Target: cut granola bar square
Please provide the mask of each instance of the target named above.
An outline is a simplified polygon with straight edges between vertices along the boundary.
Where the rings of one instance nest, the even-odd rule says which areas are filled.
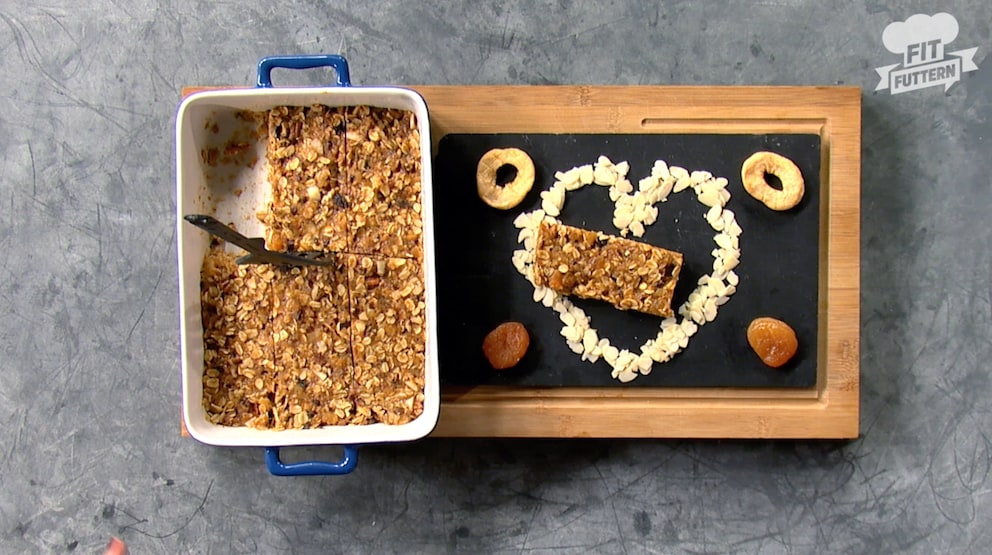
[[[377,422],[400,424],[410,422],[422,413],[424,400],[426,335],[426,306],[424,300],[424,281],[421,264],[417,261],[400,258],[376,258],[365,256],[352,256],[348,260],[351,297],[351,324],[352,350],[355,366],[355,424]]]
[[[276,371],[273,375],[275,423],[277,427],[305,428],[345,423],[352,417],[353,369],[350,345],[350,315],[345,256],[339,256],[331,266],[309,266],[279,269],[279,275],[273,286],[272,319],[272,332],[275,338]]]
[[[351,189],[355,192],[356,200],[352,213],[353,236],[350,247],[352,252],[370,255],[422,259],[422,221],[420,137],[415,115],[410,111],[364,106],[348,108],[347,119],[347,169]]]
[[[291,251],[345,251],[350,242],[350,223],[349,212],[355,199],[345,166],[346,152],[346,132],[345,109],[316,105],[305,107],[282,106],[269,111],[267,157],[269,164],[269,179],[272,189],[272,201],[267,210],[259,214],[267,227],[267,244],[269,249]]]
[[[270,330],[271,318],[271,285],[274,273],[270,267],[254,265],[238,266],[233,255],[225,252],[223,246],[214,245],[209,250],[201,270],[201,315],[204,333],[203,405],[209,420],[215,424],[267,426],[268,418],[258,418],[267,411],[271,401],[263,386],[274,366],[274,349]]]

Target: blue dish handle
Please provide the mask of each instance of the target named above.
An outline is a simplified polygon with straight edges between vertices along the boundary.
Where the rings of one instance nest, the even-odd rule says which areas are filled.
[[[356,468],[358,450],[357,446],[344,446],[344,453],[340,461],[336,462],[314,461],[306,461],[290,464],[286,464],[281,461],[279,455],[279,448],[275,447],[266,448],[265,453],[266,466],[271,474],[278,476],[307,476],[342,475],[351,473]]]
[[[322,67],[332,67],[336,73],[336,86],[351,86],[350,74],[347,61],[343,56],[332,54],[269,56],[259,60],[257,68],[257,77],[256,88],[272,88],[271,72],[274,68],[297,69],[308,69]]]

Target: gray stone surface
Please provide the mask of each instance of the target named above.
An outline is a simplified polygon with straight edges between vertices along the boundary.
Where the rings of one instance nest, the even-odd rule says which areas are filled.
[[[991,513],[992,305],[989,209],[992,204],[992,69],[988,65],[992,3],[976,0],[941,2],[960,21],[960,34],[948,51],[978,46],[978,68],[948,90],[933,88],[897,95],[877,91],[876,67],[900,62],[880,42],[886,24],[932,8],[926,3],[779,1],[747,2],[434,2],[158,2],[0,0],[0,67],[6,85],[0,91],[0,337],[0,552],[97,552],[112,534],[126,539],[134,553],[333,553],[494,552],[987,553],[992,551]],[[359,84],[849,84],[863,87],[862,439],[851,442],[425,440],[414,445],[364,448],[357,472],[345,478],[277,478],[267,475],[259,449],[211,448],[178,436],[179,390],[173,127],[179,89],[186,84],[249,84],[260,55],[319,51],[344,52]],[[276,75],[279,82],[319,83],[327,77],[318,73]],[[335,454],[328,448],[296,451],[291,457]]]

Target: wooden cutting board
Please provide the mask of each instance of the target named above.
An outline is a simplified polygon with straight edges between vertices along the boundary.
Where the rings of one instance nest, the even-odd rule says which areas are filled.
[[[445,387],[440,418],[433,436],[514,437],[690,437],[713,438],[853,438],[859,435],[860,202],[861,90],[853,87],[776,87],[416,86],[429,105],[434,149],[447,134],[814,134],[820,137],[820,182],[823,188],[820,205],[818,302],[815,386],[806,388],[538,387],[499,386]]]
[[[815,384],[811,387],[765,388],[473,386],[444,388],[440,420],[432,436],[488,437],[821,438],[855,438],[859,435],[860,223],[861,91],[853,87],[493,86],[414,86],[429,105],[433,147],[447,134],[812,134],[820,137],[820,200],[815,361]]]

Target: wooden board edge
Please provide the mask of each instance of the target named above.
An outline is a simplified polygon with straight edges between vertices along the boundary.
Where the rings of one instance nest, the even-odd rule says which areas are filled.
[[[785,413],[781,406],[769,404],[747,408],[733,407],[733,422],[728,422],[727,411],[714,410],[708,406],[686,406],[663,411],[642,405],[600,407],[601,413],[594,407],[575,405],[570,406],[501,404],[484,406],[442,406],[441,418],[431,437],[596,438],[717,439],[857,439],[859,428],[848,418],[828,410],[823,406],[794,408]],[[608,419],[609,425],[604,427],[603,420]]]
[[[832,108],[825,131],[830,139],[830,175],[831,181],[830,218],[828,228],[828,244],[829,260],[827,322],[829,359],[827,363],[828,382],[823,394],[843,411],[855,436],[860,432],[860,302],[861,294],[860,273],[861,263],[860,254],[862,101],[860,94],[846,96],[846,101]]]

